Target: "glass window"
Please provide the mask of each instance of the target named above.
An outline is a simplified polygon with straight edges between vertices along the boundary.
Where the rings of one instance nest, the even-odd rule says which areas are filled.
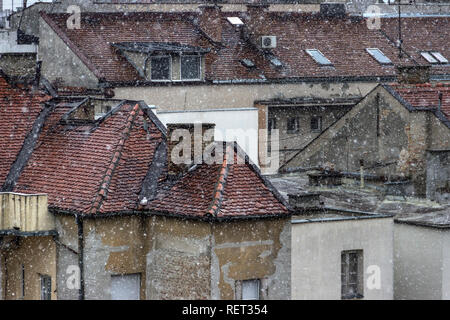
[[[431,52],[432,55],[441,63],[449,63],[448,59],[447,59],[439,52]]]
[[[259,295],[260,289],[260,281],[258,280],[246,280],[242,281],[242,300],[259,300],[260,298],[260,293]]]
[[[311,116],[311,131],[318,132],[320,132],[322,129],[322,117],[317,116],[313,116],[312,118]]]
[[[306,52],[318,63],[322,65],[332,65],[332,64],[319,50],[315,49],[307,49]]]
[[[341,254],[341,289],[342,299],[346,299],[363,298],[363,250],[353,250],[351,251],[343,251]]]
[[[299,131],[299,119],[296,117],[292,117],[294,118],[289,118],[287,124],[287,132],[290,133],[298,133]]]
[[[380,49],[376,48],[366,48],[367,52],[380,63],[383,64],[390,64],[392,63],[390,59],[385,55],[384,54]]]
[[[47,275],[41,275],[41,300],[51,300],[51,277]]]
[[[438,60],[428,52],[421,52],[422,57],[423,57],[430,63],[438,63]]]
[[[244,24],[242,20],[238,17],[227,17],[228,22],[232,24],[233,25],[238,25],[236,26],[242,25]]]
[[[127,274],[123,275],[111,275],[111,300],[140,300],[140,274]]]
[[[269,133],[273,130],[277,128],[276,126],[277,122],[276,123],[276,118],[269,118],[268,121],[268,129]]]
[[[195,56],[191,55],[193,56],[181,56],[181,79],[184,80],[199,80],[200,78],[200,67],[201,57],[199,56]]]
[[[171,60],[170,56],[158,56],[156,57],[152,57],[151,60],[151,79],[154,80],[169,80],[171,79],[170,74],[170,66]]]

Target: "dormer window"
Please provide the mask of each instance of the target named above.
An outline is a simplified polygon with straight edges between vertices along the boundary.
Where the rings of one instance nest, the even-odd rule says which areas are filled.
[[[164,81],[171,80],[171,56],[155,56],[151,57],[151,80]]]
[[[180,75],[181,73],[181,80],[200,80],[201,76],[201,57],[198,55],[182,55],[181,58],[180,69],[181,67]]]

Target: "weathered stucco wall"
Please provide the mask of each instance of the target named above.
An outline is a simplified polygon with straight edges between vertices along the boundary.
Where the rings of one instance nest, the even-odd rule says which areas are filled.
[[[5,265],[7,276],[5,288],[6,290],[6,299],[11,300],[21,299],[30,300],[40,300],[41,296],[40,275],[47,275],[51,276],[52,285],[52,300],[57,298],[56,290],[56,245],[52,236],[35,236],[31,237],[22,237],[18,238],[18,244],[3,253],[6,258],[6,265]],[[25,276],[25,284],[24,289],[22,286],[23,273]]]
[[[381,219],[347,220],[343,221],[308,223],[296,223],[292,225],[292,299],[341,299],[341,253],[345,250],[363,250],[364,287],[363,292],[364,299],[381,299],[392,300],[393,294],[393,218],[383,218]],[[380,267],[381,284],[380,289],[369,289],[366,284],[370,275],[368,267],[373,265]]]
[[[36,54],[28,54],[24,53],[18,54],[12,54],[2,53],[0,56],[0,69],[7,75],[11,77],[25,77],[29,79],[34,77],[36,74]]]
[[[363,96],[376,86],[376,83],[362,82],[338,83],[304,83],[290,84],[250,84],[246,85],[236,84],[174,86],[136,87],[122,87],[114,89],[116,99],[144,100],[148,105],[156,105],[159,111],[181,111],[205,109],[238,108],[248,108],[253,107],[256,100],[286,99],[300,97],[316,97],[327,98],[353,96],[359,95]]]
[[[98,80],[94,74],[49,26],[40,16],[39,19],[40,23],[39,38],[38,60],[42,60],[41,75],[51,82],[56,82],[60,85],[80,87],[93,88],[97,88]]]
[[[445,151],[431,151],[427,152],[427,198],[443,203],[450,203],[450,148]]]
[[[248,221],[216,224],[213,229],[211,272],[212,299],[236,299],[237,281],[260,279],[263,299],[290,299],[290,264],[291,260],[290,253],[290,221],[286,219],[278,220]]]
[[[443,285],[448,289],[448,275],[445,276],[446,282],[442,281],[444,273],[449,271],[443,268],[443,250],[448,253],[448,231],[443,231],[433,228],[420,227],[412,225],[396,223],[394,233],[394,293],[394,299],[420,300],[427,299],[435,300],[444,298]],[[446,253],[446,265],[448,266],[448,257]],[[448,297],[448,290],[446,293]]]

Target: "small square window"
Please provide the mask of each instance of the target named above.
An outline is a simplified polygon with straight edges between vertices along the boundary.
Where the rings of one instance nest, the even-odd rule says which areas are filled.
[[[181,56],[181,79],[184,80],[199,80],[200,78],[200,68],[201,56],[187,55],[185,56]]]
[[[171,78],[170,73],[171,65],[170,67],[171,61],[171,57],[169,56],[157,56],[151,58],[151,80],[170,80]]]
[[[322,130],[322,117],[318,116],[315,116],[311,117],[311,124],[310,122],[311,131],[316,132],[321,132]]]
[[[299,131],[299,118],[297,117],[292,117],[294,118],[289,118],[287,124],[287,133],[298,133]]]
[[[47,275],[42,275],[40,276],[41,288],[41,300],[51,300],[51,295],[52,291],[51,286],[51,277]]]
[[[260,280],[256,279],[257,280],[246,280],[242,281],[242,300],[260,300]]]

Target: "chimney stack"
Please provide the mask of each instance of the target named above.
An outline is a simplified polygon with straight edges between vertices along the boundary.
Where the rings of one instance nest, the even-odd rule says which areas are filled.
[[[410,84],[415,84],[426,83],[430,82],[430,66],[421,65],[421,66],[418,65],[414,66],[397,66],[398,80],[399,83]]]
[[[168,140],[168,174],[171,176],[178,176],[186,173],[193,164],[199,164],[203,162],[203,154],[205,149],[210,143],[214,141],[214,134],[215,124],[211,123],[172,123],[167,124]],[[188,141],[183,140],[188,139]]]
[[[221,20],[222,16],[221,11],[221,7],[216,4],[211,5],[205,5],[199,6],[201,13],[200,17],[199,24],[200,29],[206,33],[210,37],[212,41],[217,42],[222,42],[222,25]]]
[[[320,14],[322,17],[329,18],[342,18],[346,16],[346,12],[345,3],[321,3],[320,6]]]

